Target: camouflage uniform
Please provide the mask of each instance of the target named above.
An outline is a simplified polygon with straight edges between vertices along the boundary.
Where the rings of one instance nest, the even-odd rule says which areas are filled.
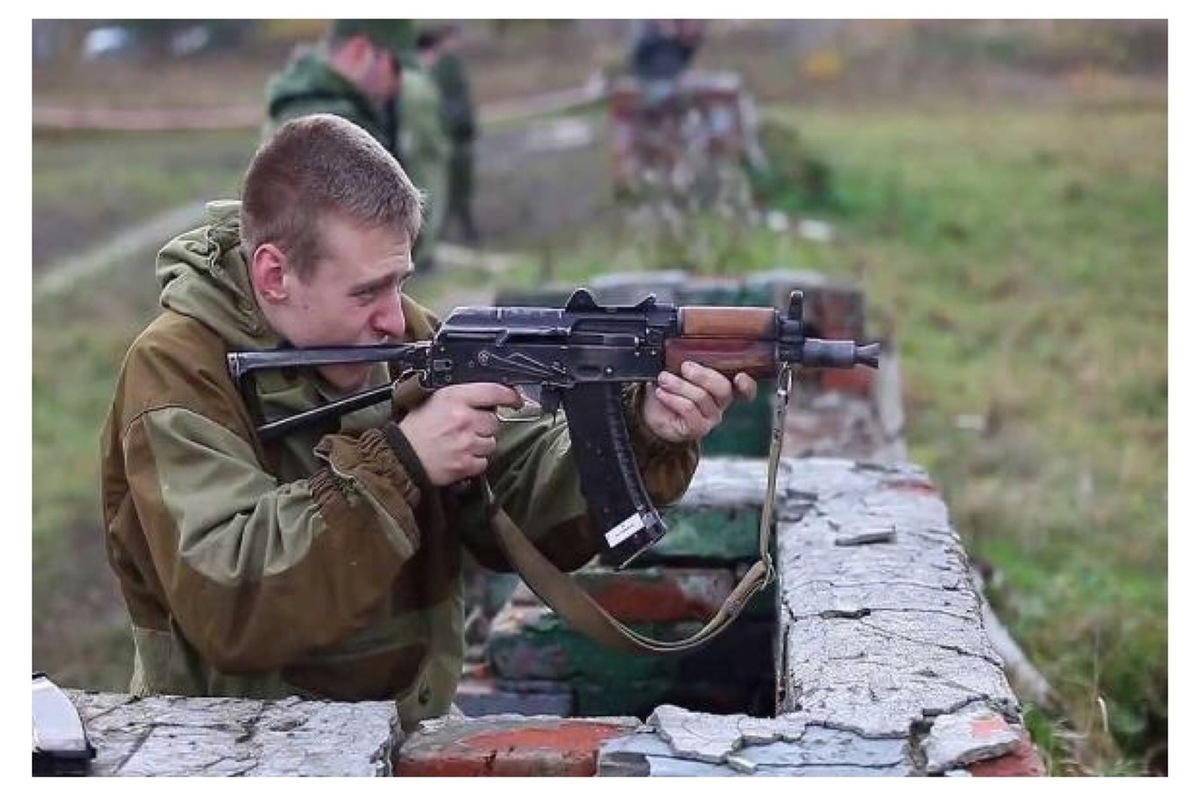
[[[285,121],[316,112],[331,113],[346,118],[363,128],[395,156],[416,186],[425,194],[424,232],[413,247],[413,259],[419,271],[432,267],[434,246],[446,211],[450,142],[440,127],[438,91],[430,76],[417,65],[411,51],[415,40],[407,20],[356,21],[339,21],[335,26],[361,32],[392,50],[403,68],[399,95],[393,102],[381,105],[330,66],[323,45],[300,47],[283,72],[272,77],[266,86],[267,118],[261,135],[264,141]]]
[[[404,729],[449,710],[463,663],[463,589],[461,573],[465,552],[492,570],[509,570],[484,519],[482,505],[433,486],[400,429],[391,423],[424,401],[425,393],[411,381],[397,388],[395,399],[265,445],[254,434],[259,414],[269,418],[304,410],[331,399],[310,372],[298,370],[263,371],[246,400],[226,371],[227,351],[281,347],[256,304],[241,248],[237,202],[211,203],[207,223],[165,245],[156,263],[163,313],[130,345],[102,435],[102,489],[106,550],[129,610],[136,653],[130,693],[275,698],[289,695],[340,700],[396,700]],[[500,503],[547,556],[565,570],[579,567],[596,552],[603,542],[588,520],[564,419],[502,426],[487,474]],[[698,461],[699,446],[669,444],[654,437],[636,412],[641,386],[625,393],[633,448],[652,498],[661,505],[676,500],[685,489]],[[406,339],[428,339],[438,320],[405,295]],[[382,363],[371,378],[376,385],[392,379]]]
[[[321,45],[304,45],[298,49],[284,71],[272,77],[266,86],[267,118],[262,129],[262,141],[266,140],[286,121],[309,114],[322,112],[335,114],[351,121],[368,132],[395,156],[399,155],[397,123],[395,109],[383,107],[364,93],[353,83],[330,67]]]
[[[442,95],[442,124],[452,144],[449,169],[448,206],[445,222],[447,227],[452,219],[460,220],[468,240],[474,240],[477,235],[471,208],[471,202],[474,189],[474,164],[473,143],[476,136],[476,123],[468,78],[461,58],[452,53],[443,53],[436,61],[431,71]]]
[[[405,156],[400,159],[412,181],[426,193],[426,209],[422,230],[429,232],[420,237],[414,250],[414,259],[417,269],[424,271],[432,267],[433,243],[440,238],[448,206],[448,187],[451,156],[451,145],[440,123],[440,96],[437,86],[429,74],[418,67],[407,64],[403,67],[402,85],[399,97],[398,115],[400,119],[399,150]]]

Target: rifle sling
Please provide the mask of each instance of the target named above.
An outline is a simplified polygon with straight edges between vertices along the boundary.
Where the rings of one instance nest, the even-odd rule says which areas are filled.
[[[644,654],[667,654],[688,651],[707,643],[723,631],[735,620],[751,597],[773,581],[775,574],[769,550],[771,525],[774,509],[776,476],[781,449],[783,425],[791,384],[791,370],[785,364],[780,372],[768,465],[768,484],[759,526],[759,559],[745,574],[710,621],[698,632],[679,641],[665,642],[638,633],[613,618],[572,580],[541,554],[497,502],[486,479],[481,480],[493,530],[508,560],[535,594],[570,625],[602,645],[628,652]]]

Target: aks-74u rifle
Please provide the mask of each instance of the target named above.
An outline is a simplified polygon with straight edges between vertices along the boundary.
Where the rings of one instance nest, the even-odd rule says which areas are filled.
[[[678,374],[683,361],[694,361],[731,377],[741,371],[757,379],[777,378],[777,394],[768,465],[768,486],[760,522],[760,562],[750,569],[715,619],[697,635],[678,643],[659,643],[620,626],[555,570],[501,512],[493,508],[493,524],[507,554],[528,585],[565,618],[607,644],[632,650],[662,652],[692,647],[723,629],[751,596],[774,578],[767,544],[775,497],[775,480],[793,366],[850,369],[859,364],[877,368],[879,345],[806,336],[801,292],[793,291],[785,315],[772,307],[676,306],[657,302],[653,295],[632,306],[601,306],[587,290],[578,289],[563,308],[527,307],[469,307],[453,309],[431,340],[410,343],[229,353],[228,362],[232,377],[242,385],[257,370],[385,361],[401,369],[401,377],[417,375],[422,386],[433,390],[456,384],[485,382],[536,388],[541,406],[548,414],[564,409],[583,494],[613,559],[623,568],[666,533],[664,522],[648,497],[629,439],[621,398],[621,385],[654,380],[663,369]],[[265,422],[257,431],[264,441],[390,398],[392,387],[386,384],[292,416]]]

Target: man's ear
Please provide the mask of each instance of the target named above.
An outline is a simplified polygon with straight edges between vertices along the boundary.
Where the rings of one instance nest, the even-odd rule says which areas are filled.
[[[285,279],[287,268],[287,257],[275,244],[266,243],[261,245],[254,251],[250,266],[250,277],[255,293],[266,303],[279,303],[285,301],[288,295]]]

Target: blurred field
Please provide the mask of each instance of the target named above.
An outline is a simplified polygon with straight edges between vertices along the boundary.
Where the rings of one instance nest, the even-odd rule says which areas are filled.
[[[777,167],[798,175],[803,159],[818,159],[832,170],[832,193],[819,204],[779,197],[794,212],[834,223],[838,235],[827,244],[717,220],[694,221],[696,237],[725,243],[697,265],[714,273],[785,267],[822,269],[864,282],[873,326],[896,341],[902,358],[910,458],[935,475],[971,554],[991,572],[990,596],[1001,617],[1060,695],[1061,708],[1029,709],[1028,721],[1056,774],[1161,773],[1167,768],[1167,120],[1165,42],[1154,25],[1142,23],[895,23],[723,24],[702,54],[700,66],[742,71],[763,107]],[[123,613],[102,557],[95,448],[118,362],[132,337],[155,311],[152,247],[125,263],[33,305],[34,664],[68,685],[124,689],[130,662]],[[34,275],[150,216],[204,197],[233,194],[256,130],[215,133],[34,135]],[[584,278],[602,271],[676,265],[681,253],[657,249],[622,223],[595,186],[606,151],[603,141],[590,149],[494,171],[479,191],[506,222],[488,236],[532,257],[508,273],[445,272],[417,282],[413,293],[437,307],[463,290]],[[593,70],[615,70],[623,30],[601,23],[586,30],[519,22],[502,34],[482,24],[472,31],[482,97],[496,99],[582,83]],[[257,103],[264,77],[290,45],[277,30],[262,54],[198,67],[122,70],[123,80],[73,67],[34,76],[34,103],[99,102],[95,85],[111,85],[120,103],[169,103],[215,95],[192,87],[237,72],[233,103]],[[554,224],[567,196],[592,203]],[[540,214],[536,237],[518,223]],[[140,95],[129,90],[140,81],[160,88]]]

